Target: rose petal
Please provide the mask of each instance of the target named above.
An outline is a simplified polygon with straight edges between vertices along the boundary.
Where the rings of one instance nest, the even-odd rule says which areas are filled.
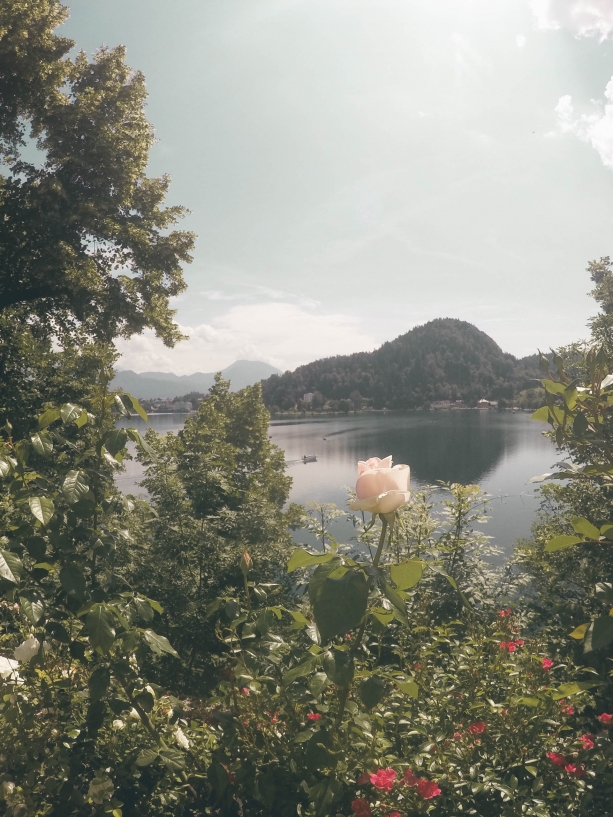
[[[351,510],[360,511],[367,511],[376,514],[381,514],[390,513],[398,509],[400,506],[409,502],[410,496],[410,492],[400,491],[393,490],[378,495],[365,498],[360,498],[348,504]]]

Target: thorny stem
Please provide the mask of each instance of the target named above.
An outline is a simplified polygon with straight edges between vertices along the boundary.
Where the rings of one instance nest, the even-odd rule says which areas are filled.
[[[381,515],[382,523],[382,528],[378,547],[372,563],[373,568],[377,568],[382,554],[388,527],[388,522],[385,516]],[[340,726],[349,693],[349,686],[342,688],[339,695],[339,707],[335,723],[335,729]],[[351,647],[351,654],[356,653],[360,646],[364,635],[366,625],[367,617],[365,616],[354,642]],[[393,530],[393,522],[390,528],[390,543]]]

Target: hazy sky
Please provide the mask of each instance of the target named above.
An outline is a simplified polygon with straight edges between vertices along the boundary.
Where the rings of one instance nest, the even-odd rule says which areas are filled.
[[[613,0],[173,0],[67,0],[72,16],[62,30],[90,54],[100,45],[126,44],[129,65],[145,72],[149,93],[148,114],[159,140],[151,153],[150,174],[171,173],[170,203],[183,203],[192,213],[182,224],[198,234],[194,263],[185,269],[189,290],[176,300],[177,320],[192,338],[169,351],[148,334],[122,344],[122,368],[191,372],[215,370],[241,358],[265,360],[284,369],[324,356],[370,349],[434,317],[455,317],[472,322],[517,356],[584,337],[587,318],[595,312],[585,267],[590,259],[613,253]]]

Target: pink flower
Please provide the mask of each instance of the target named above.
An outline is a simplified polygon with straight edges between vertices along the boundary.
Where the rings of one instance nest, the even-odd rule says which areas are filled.
[[[546,657],[542,659],[542,668],[547,671],[553,667],[554,663],[550,658]]]
[[[353,800],[351,804],[352,809],[356,817],[371,817],[372,813],[371,809],[368,803],[364,798],[358,798]]]
[[[606,713],[604,713],[596,717],[603,725],[610,725],[613,720],[613,715]]]
[[[246,687],[244,687],[241,689],[241,693],[244,695],[248,695],[250,694],[250,690]]]
[[[435,781],[429,781],[422,778],[417,784],[417,791],[424,800],[431,799],[441,794],[441,790]]]
[[[504,641],[503,641],[499,643],[499,648],[502,650],[506,650],[508,646],[508,642]]]
[[[516,650],[516,646],[514,642],[509,642],[507,646],[507,648],[510,653],[515,651]]]
[[[410,482],[410,469],[408,465],[397,465],[392,468],[392,456],[382,459],[375,457],[358,463],[358,479],[356,485],[356,500],[350,503],[349,507],[353,510],[369,511],[374,514],[382,514],[395,512],[400,506],[408,502],[410,498],[409,486]]]
[[[392,791],[397,774],[396,771],[390,768],[391,769],[380,769],[375,773],[370,775],[370,781],[377,789],[385,791]]]
[[[501,710],[501,715],[507,715],[508,713],[508,709],[504,708],[502,709]]]
[[[409,786],[415,786],[420,782],[420,778],[414,776],[411,770],[407,769],[404,773],[404,783]]]
[[[523,647],[525,643],[526,642],[522,639],[516,639],[515,642],[514,642],[517,647]]]
[[[502,610],[502,609],[498,611],[498,615],[502,618],[509,617],[507,616],[511,615],[512,611],[510,608],[509,608]]]
[[[453,736],[456,741],[458,741],[462,739],[463,737],[463,733],[457,732],[455,732]]]
[[[316,721],[320,719],[322,714],[318,713],[308,713],[306,717],[310,720],[312,721]]]
[[[357,785],[364,785],[368,783],[370,779],[369,773],[368,772],[364,772],[358,777],[356,781]]]
[[[565,704],[561,702],[560,705],[562,712],[567,715],[573,715],[575,711],[574,710],[573,706],[569,704]]]
[[[581,766],[577,766],[574,764],[566,764],[564,767],[564,771],[573,776],[577,777],[581,777],[585,776],[585,769]]]
[[[584,734],[578,739],[582,742],[583,749],[589,750],[594,748],[595,744],[595,736],[592,734]]]
[[[469,732],[474,735],[475,734],[479,734],[485,731],[485,723],[481,721],[473,723],[469,727]]]
[[[562,755],[558,753],[554,752],[549,752],[545,754],[552,762],[556,767],[563,768],[567,765],[567,759]]]

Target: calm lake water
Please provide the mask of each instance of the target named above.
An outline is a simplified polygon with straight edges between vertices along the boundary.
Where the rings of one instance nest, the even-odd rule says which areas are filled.
[[[396,463],[410,464],[412,488],[443,481],[479,484],[491,497],[491,518],[484,529],[505,553],[510,553],[517,538],[529,535],[539,502],[537,485],[527,484],[532,476],[551,470],[551,466],[559,457],[550,441],[541,435],[545,425],[531,420],[529,413],[461,410],[449,411],[357,415],[273,421],[269,429],[272,440],[285,451],[288,473],[293,479],[290,500],[306,505],[310,502],[334,502],[342,509],[346,509],[347,494],[345,488],[355,484],[357,461],[392,454]],[[137,462],[127,462],[125,472],[118,476],[117,485],[127,493],[145,493],[137,484],[143,471]],[[151,415],[150,425],[160,433],[181,430],[186,415]],[[352,525],[340,521],[333,532],[338,538],[351,536]],[[315,544],[309,533],[298,531],[296,541]],[[145,429],[145,423],[138,417],[122,423]],[[304,454],[317,456],[317,462],[304,464],[301,459]]]

